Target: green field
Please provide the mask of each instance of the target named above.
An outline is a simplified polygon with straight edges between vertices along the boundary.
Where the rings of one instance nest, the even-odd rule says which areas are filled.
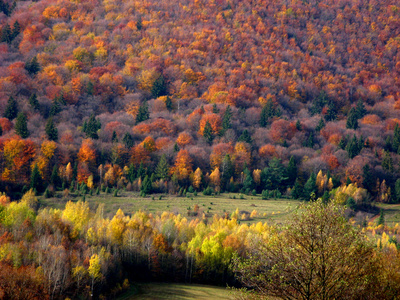
[[[385,223],[388,225],[395,225],[396,223],[400,223],[400,204],[391,204],[377,203],[376,206],[384,211],[384,215]],[[375,222],[379,218],[379,214],[378,216],[375,216]]]
[[[161,213],[165,211],[169,211],[177,214],[188,215],[188,207],[192,212],[197,204],[198,208],[198,216],[202,216],[203,212],[208,217],[217,214],[221,216],[226,213],[230,214],[238,209],[240,213],[239,219],[241,219],[244,213],[247,217],[242,221],[247,222],[284,222],[299,205],[301,201],[289,199],[267,200],[262,200],[260,195],[256,196],[252,196],[226,193],[215,196],[191,195],[188,197],[180,197],[168,195],[151,195],[144,197],[140,197],[139,193],[133,192],[121,191],[116,198],[111,194],[102,193],[99,195],[85,195],[85,199],[89,204],[93,211],[99,203],[104,203],[105,207],[104,212],[111,217],[120,207],[126,213],[131,213],[140,210],[152,213]],[[82,199],[82,196],[78,196],[73,194],[64,198],[59,191],[55,197],[46,199],[42,196],[38,198],[43,207],[64,208],[66,202],[70,200],[75,201]],[[249,216],[253,210],[257,210],[257,215],[249,220]]]
[[[190,284],[180,284],[158,283],[149,283],[145,284],[140,284],[133,287],[128,292],[117,298],[117,300],[123,300],[144,299],[148,300],[153,299],[175,299],[179,300],[194,299],[202,299],[206,300],[217,299],[233,299],[231,295],[231,291],[227,288],[211,286]]]

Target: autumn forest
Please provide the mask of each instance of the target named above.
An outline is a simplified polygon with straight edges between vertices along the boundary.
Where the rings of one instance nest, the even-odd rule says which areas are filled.
[[[260,272],[251,259],[266,250],[257,246],[262,239],[273,250],[280,238],[296,244],[295,228],[307,220],[307,211],[314,209],[322,216],[322,202],[334,217],[331,225],[351,232],[357,225],[368,238],[354,231],[354,240],[342,242],[353,262],[363,265],[364,283],[347,282],[361,287],[359,291],[347,291],[343,299],[366,299],[365,290],[375,291],[383,300],[399,296],[400,258],[397,241],[398,225],[370,224],[365,220],[349,228],[342,215],[350,218],[358,213],[379,215],[377,204],[400,204],[400,6],[397,0],[93,0],[0,0],[0,299],[111,298],[127,289],[141,274],[149,280],[205,283],[246,287],[287,299],[332,299],[338,296],[302,294],[303,288],[291,291],[294,285],[289,279],[277,287],[252,282],[244,269]],[[145,197],[201,195],[209,196],[227,193],[258,196],[267,201],[271,198],[297,199],[315,203],[298,215],[297,224],[285,229],[264,223],[240,224],[237,211],[214,217],[181,214],[119,211],[112,215],[106,215],[101,204],[93,211],[85,201],[84,195],[105,193],[115,197],[123,190]],[[46,208],[39,199],[58,196],[71,200],[63,209]],[[264,264],[269,265],[279,254],[267,252],[273,256]],[[356,260],[356,253],[363,253],[364,262]],[[268,274],[264,282],[272,281],[276,274]],[[78,193],[84,198],[67,198]],[[361,244],[365,252],[356,251]]]

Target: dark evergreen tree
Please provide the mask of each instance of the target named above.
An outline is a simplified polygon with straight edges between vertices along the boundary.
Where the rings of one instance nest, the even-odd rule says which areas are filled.
[[[118,142],[118,138],[115,129],[112,134],[112,138],[111,139],[113,143],[117,143]]]
[[[261,181],[264,189],[270,190],[274,190],[278,189],[282,191],[286,187],[284,183],[287,179],[286,174],[286,168],[282,165],[281,160],[280,160],[276,158],[272,158],[269,162],[267,167],[262,170],[261,175]]]
[[[384,211],[385,210],[381,209],[380,214],[378,221],[378,225],[377,223],[378,227],[380,225],[384,225],[385,223],[384,215]]]
[[[8,120],[12,120],[17,117],[18,113],[18,108],[17,103],[13,97],[11,96],[8,100],[6,109],[5,110],[4,117],[10,119]]]
[[[19,34],[21,29],[20,25],[18,21],[15,21],[13,25],[13,29],[11,35],[11,39],[14,40]]]
[[[165,80],[163,75],[160,75],[155,81],[152,86],[151,91],[153,97],[156,98],[167,95],[167,88]]]
[[[86,93],[89,95],[93,95],[94,93],[94,85],[92,81],[89,81],[87,84],[86,89]]]
[[[134,144],[134,141],[132,135],[128,132],[126,133],[125,133],[122,140],[125,145],[128,149],[132,148]]]
[[[367,112],[364,105],[363,101],[360,99],[359,99],[356,106],[356,114],[358,119],[359,119],[363,118],[366,114]]]
[[[395,185],[395,198],[394,196],[396,203],[399,203],[400,201],[400,178],[396,180]]]
[[[338,145],[340,149],[346,150],[345,149],[347,145],[347,142],[348,138],[346,137],[341,137],[340,142],[339,140],[339,145]]]
[[[155,173],[157,178],[165,180],[168,180],[169,176],[169,165],[167,161],[166,156],[164,153],[161,157],[156,169]]]
[[[136,173],[135,166],[132,164],[129,165],[128,174],[128,179],[131,183],[132,182],[137,178]]]
[[[148,109],[147,102],[145,102],[139,107],[138,112],[136,118],[136,124],[137,124],[144,121],[149,119],[149,113]]]
[[[314,138],[314,132],[312,131],[310,131],[306,141],[304,142],[303,146],[311,148],[313,148],[315,143]]]
[[[231,128],[231,120],[232,114],[230,106],[228,105],[223,116],[222,123],[221,131],[220,132],[221,137],[226,131],[227,130]]]
[[[246,142],[246,143],[250,144],[252,143],[252,139],[247,129],[245,129],[242,133],[240,137],[239,136],[238,141]]]
[[[209,122],[210,121],[207,121],[204,127],[203,135],[206,141],[211,145],[214,138],[213,131],[212,133],[212,128]]]
[[[367,164],[363,166],[363,187],[369,191],[371,194],[375,185],[376,181],[372,172],[369,165]]]
[[[141,186],[141,192],[144,194],[151,194],[152,192],[152,184],[150,179],[148,175],[147,174],[144,178],[144,179]]]
[[[400,141],[400,129],[398,124],[396,123],[394,130],[394,133],[391,145],[393,152],[398,153],[399,153]]]
[[[349,158],[353,158],[359,154],[361,150],[359,146],[359,142],[356,137],[355,134],[352,139],[347,143],[346,148],[345,148],[348,153]]]
[[[15,130],[18,135],[23,138],[27,138],[29,135],[30,134],[27,127],[27,120],[26,115],[22,112],[20,112],[17,117],[15,126]]]
[[[29,102],[31,106],[34,110],[39,110],[40,107],[39,104],[37,97],[38,96],[34,93],[30,95]]]
[[[0,42],[5,42],[9,44],[11,43],[12,39],[12,33],[10,25],[6,23],[3,27],[2,29]]]
[[[213,106],[212,111],[214,114],[218,114],[219,112],[219,110],[216,104],[214,102]]]
[[[315,131],[319,132],[321,129],[325,127],[325,123],[323,119],[321,118],[316,128],[315,127]]]
[[[351,108],[348,114],[348,116],[346,124],[346,128],[353,129],[357,129],[358,127],[358,116],[356,110],[353,108]]]
[[[171,99],[168,95],[166,98],[165,104],[168,111],[172,111],[173,107],[173,104]]]
[[[393,172],[393,161],[391,156],[389,152],[385,151],[384,154],[384,156],[382,160],[382,168],[387,171],[391,173]]]
[[[42,191],[43,184],[41,175],[40,174],[37,164],[35,164],[31,174],[30,181],[30,188],[34,189],[39,192]]]
[[[264,106],[262,109],[260,116],[260,120],[259,123],[261,127],[266,127],[271,117],[278,116],[280,113],[275,107],[272,101],[273,100],[268,100],[268,101]]]
[[[325,116],[325,120],[328,121],[332,121],[336,120],[337,116],[337,110],[335,105],[333,101],[331,101],[328,106],[328,108],[327,112]]]
[[[137,170],[137,178],[139,178],[143,179],[145,177],[146,173],[147,173],[145,168],[143,162],[140,162],[139,168]]]
[[[40,66],[37,60],[37,58],[35,55],[32,59],[25,63],[25,68],[30,75],[36,75],[40,70]]]
[[[0,136],[3,135],[3,130],[1,124],[0,127]]]
[[[175,142],[174,147],[174,152],[179,152],[180,149],[178,144]]]
[[[244,176],[243,185],[244,190],[246,191],[250,191],[254,189],[255,184],[251,173],[249,169],[247,168],[245,168],[243,172]]]
[[[56,115],[62,111],[61,104],[58,102],[60,101],[54,100],[51,107],[49,112],[49,116],[52,117]]]
[[[296,161],[292,155],[291,157],[286,170],[287,178],[287,185],[289,186],[293,186],[297,177],[297,166]]]
[[[50,180],[51,184],[56,188],[60,186],[62,183],[62,181],[58,173],[58,167],[55,165],[53,168]]]
[[[49,140],[53,141],[57,141],[58,139],[58,130],[54,123],[53,118],[49,118],[46,124],[45,129],[46,134]]]
[[[314,98],[312,102],[312,107],[311,105],[310,111],[312,115],[319,114],[320,114],[323,108],[327,103],[328,105],[328,97],[327,93],[323,90],[322,90],[317,98]]]
[[[295,125],[297,130],[300,131],[302,130],[302,128],[300,120],[297,120],[296,125]]]
[[[310,200],[312,194],[315,194],[316,196],[317,190],[316,179],[316,175],[313,173],[311,173],[311,174],[304,186],[304,195],[306,199],[306,200]]]
[[[75,162],[73,167],[72,174],[72,179],[74,182],[77,178],[78,170],[78,164],[79,163]],[[71,185],[72,187],[72,184]]]
[[[8,2],[1,0],[0,1],[0,12],[3,12],[6,16],[10,16],[10,15],[12,11],[12,7],[11,9],[8,3]]]
[[[298,179],[296,179],[293,187],[291,193],[292,198],[297,199],[303,197],[303,187]]]
[[[98,133],[97,135],[98,129],[99,131],[101,127],[101,123],[96,119],[94,115],[91,115],[91,116],[87,122],[86,121],[86,125],[84,122],[83,130],[88,138],[97,139],[98,139]]]
[[[221,168],[221,186],[225,188],[227,184],[228,184],[230,180],[234,175],[234,167],[233,165],[230,157],[229,154],[226,154],[223,159],[222,161]]]

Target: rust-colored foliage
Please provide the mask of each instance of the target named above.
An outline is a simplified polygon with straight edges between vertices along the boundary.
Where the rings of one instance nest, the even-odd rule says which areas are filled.
[[[193,143],[193,139],[191,135],[190,134],[186,132],[181,132],[183,133],[180,133],[176,141],[177,143],[180,147],[184,147]]]
[[[184,149],[183,149],[178,152],[175,162],[173,170],[174,173],[177,174],[178,179],[187,179],[193,171],[192,168],[192,159],[188,151]]]
[[[220,115],[214,114],[204,114],[201,119],[200,121],[200,125],[199,134],[203,135],[204,129],[205,126],[208,121],[211,126],[211,128],[214,135],[218,134],[221,129],[221,124],[222,124]]]
[[[78,153],[78,158],[80,162],[85,163],[95,163],[96,157],[96,153],[93,142],[91,139],[84,139],[82,142],[80,149]]]

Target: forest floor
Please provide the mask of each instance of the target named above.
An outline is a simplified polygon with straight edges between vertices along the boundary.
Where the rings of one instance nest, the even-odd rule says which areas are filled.
[[[220,287],[192,284],[155,283],[146,283],[144,284],[139,284],[134,286],[126,293],[117,298],[117,300],[125,300],[144,299],[142,300],[158,299],[162,300],[167,299],[175,299],[179,300],[194,299],[204,300],[221,299],[233,299],[232,291],[226,288]]]
[[[172,195],[165,195],[157,194],[140,197],[138,192],[121,191],[116,198],[112,193],[107,194],[102,192],[98,195],[85,195],[85,201],[89,202],[90,209],[95,210],[99,203],[104,203],[104,213],[111,218],[119,208],[126,214],[130,214],[140,210],[152,213],[172,212],[176,214],[180,214],[186,217],[194,217],[197,208],[197,217],[203,217],[203,213],[209,218],[216,214],[223,217],[226,213],[230,215],[238,209],[239,211],[239,220],[244,223],[264,222],[275,223],[280,223],[285,222],[302,201],[290,199],[276,199],[262,200],[260,195],[255,196],[230,193],[225,193],[213,196],[205,196],[199,193],[196,197],[192,194],[185,197],[180,197]],[[82,195],[71,194],[66,197],[60,192],[57,192],[55,196],[50,198],[39,197],[40,207],[64,208],[67,201],[75,201],[82,200]],[[250,217],[254,209],[257,213]]]

